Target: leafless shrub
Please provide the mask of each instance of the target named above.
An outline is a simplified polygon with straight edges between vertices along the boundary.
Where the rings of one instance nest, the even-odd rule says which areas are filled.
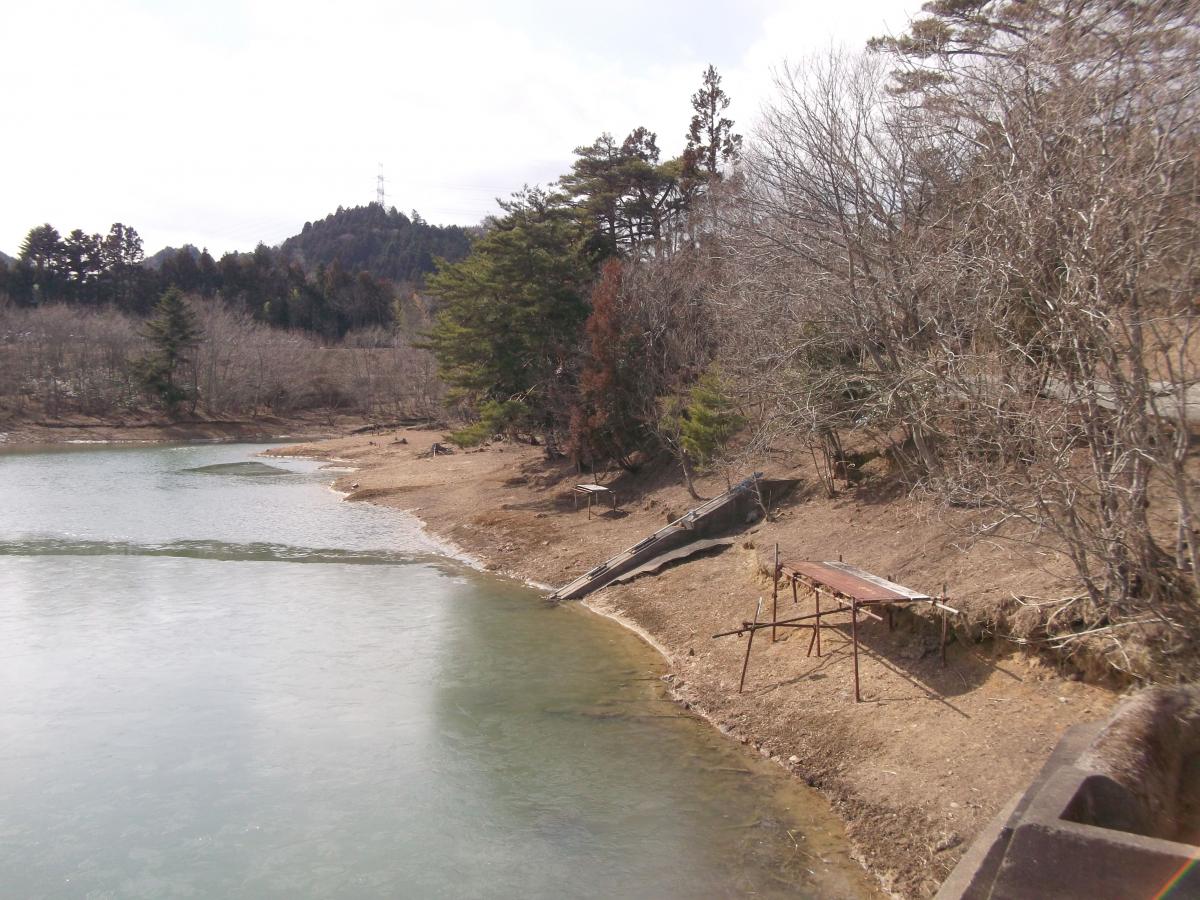
[[[427,414],[441,401],[441,387],[428,354],[412,348],[404,337],[378,328],[369,333],[350,333],[344,346],[327,347],[307,334],[272,329],[216,301],[194,298],[191,305],[205,338],[191,355],[184,376],[196,389],[197,404],[191,411],[218,417],[289,415],[306,411],[345,412],[370,417]],[[133,361],[147,351],[139,321],[112,310],[93,311],[63,306],[22,308],[0,304],[0,403],[15,415],[44,415],[51,418],[77,414],[105,417],[148,408],[133,375]]]
[[[143,343],[133,322],[113,311],[82,311],[56,305],[33,310],[0,304],[0,390],[7,405],[18,411],[29,409],[55,416],[68,411],[101,416],[127,407],[136,399],[136,391],[127,362]]]
[[[698,379],[716,356],[719,339],[707,288],[713,279],[714,262],[707,251],[691,248],[625,268],[617,301],[620,315],[631,338],[631,352],[636,358],[637,418],[647,427],[656,442],[667,449],[679,461],[687,489],[696,496],[690,460],[683,447],[679,424],[679,409],[685,390]]]
[[[922,473],[939,469],[924,408],[936,386],[937,370],[930,357],[947,312],[939,304],[940,239],[948,213],[939,201],[962,143],[919,127],[921,114],[898,108],[887,91],[887,73],[880,59],[835,54],[804,66],[786,69],[777,77],[777,100],[766,112],[740,182],[722,210],[725,279],[720,292],[726,340],[723,366],[769,409],[759,440],[765,446],[781,434],[796,435],[831,459],[841,455],[839,434],[857,428],[889,440],[898,433],[897,450],[913,449],[912,464]]]
[[[998,507],[1007,522],[1024,521],[1021,535],[1068,554],[1087,600],[1057,610],[1023,607],[1011,618],[1020,631],[1065,650],[1097,646],[1115,668],[1146,677],[1190,670],[1200,576],[1192,429],[1200,412],[1196,302],[1200,183],[1197,11],[1188,4],[1033,3],[1016,28],[995,30],[969,51],[951,48],[921,56],[899,80],[921,90],[895,93],[879,58],[839,55],[785,71],[739,182],[720,206],[721,280],[715,291],[723,365],[763,407],[757,446],[791,435],[824,454],[832,477],[843,436],[852,430],[889,450],[911,486],[958,505]]]

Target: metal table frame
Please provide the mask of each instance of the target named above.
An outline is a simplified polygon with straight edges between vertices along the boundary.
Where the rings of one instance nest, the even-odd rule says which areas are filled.
[[[739,694],[743,689],[755,632],[770,627],[774,643],[778,628],[811,628],[812,632],[806,656],[822,656],[821,629],[839,627],[822,621],[823,617],[848,612],[851,617],[855,702],[861,702],[858,629],[860,615],[879,621],[885,620],[870,607],[882,607],[886,613],[889,630],[893,627],[893,606],[915,603],[927,603],[942,611],[940,654],[944,665],[948,622],[946,614],[959,612],[946,603],[945,590],[940,598],[924,594],[841,561],[781,563],[776,546],[772,599],[772,619],[767,622],[759,622],[757,608],[753,622],[744,621],[741,627],[715,635],[719,637],[749,632],[749,636],[739,686]],[[802,586],[813,595],[815,612],[783,619],[778,619],[778,594],[781,579],[791,584],[794,604],[799,602],[799,590]],[[831,599],[834,605],[822,610],[821,596]]]
[[[615,491],[608,487],[592,483],[590,484],[578,484],[574,486],[573,491],[574,509],[578,511],[579,499],[582,494],[587,496],[588,519],[592,517],[592,507],[596,497],[606,494],[610,495],[613,510],[617,510],[617,496]]]

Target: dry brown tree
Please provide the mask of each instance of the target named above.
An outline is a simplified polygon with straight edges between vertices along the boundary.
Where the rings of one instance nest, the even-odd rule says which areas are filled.
[[[1068,649],[1100,651],[1114,667],[1144,677],[1190,671],[1200,580],[1193,430],[1200,412],[1196,318],[1200,118],[1197,7],[1183,3],[984,2],[930,5],[942,19],[917,27],[891,78],[897,58],[839,54],[783,72],[736,191],[727,192],[721,211],[722,278],[717,292],[723,364],[765,408],[759,446],[788,434],[836,458],[847,430],[874,438],[901,465],[910,484],[950,502],[997,510],[993,529],[1065,552],[1081,585],[1078,595],[1048,606],[1029,634]]]
[[[953,192],[953,269],[964,300],[960,327],[942,337],[943,403],[939,428],[944,474],[940,487],[952,499],[998,507],[1068,554],[1084,590],[1079,597],[1050,607],[1043,636],[1060,646],[1102,643],[1112,665],[1139,676],[1189,668],[1199,577],[1191,437],[1197,411],[1189,408],[1197,382],[1196,305],[1198,111],[1196,88],[1200,57],[1194,4],[1037,3],[1021,18],[1018,31],[976,29],[966,50],[933,54],[919,79],[921,108],[934,111],[941,127],[971,139],[973,150]]]
[[[862,54],[835,53],[780,72],[775,102],[766,110],[741,178],[727,194],[721,212],[724,278],[718,292],[726,340],[722,364],[764,408],[760,445],[782,435],[798,437],[833,463],[841,456],[841,434],[861,430],[892,444],[894,454],[918,474],[936,472],[940,466],[926,409],[937,388],[937,367],[929,352],[936,347],[944,313],[935,289],[942,287],[940,240],[949,213],[941,199],[963,141],[923,127],[924,112],[901,108],[888,91],[888,73],[883,59]]]

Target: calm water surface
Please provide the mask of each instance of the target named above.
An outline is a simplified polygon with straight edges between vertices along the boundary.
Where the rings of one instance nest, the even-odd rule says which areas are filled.
[[[817,799],[664,699],[657,657],[628,632],[575,606],[549,607],[533,591],[448,561],[402,514],[340,500],[327,486],[331,476],[309,460],[259,460],[253,445],[85,449],[0,456],[0,897],[562,897],[865,896],[869,888],[846,854],[840,830]]]

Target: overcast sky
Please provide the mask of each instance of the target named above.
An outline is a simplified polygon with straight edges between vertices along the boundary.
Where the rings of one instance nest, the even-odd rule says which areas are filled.
[[[388,206],[417,211],[429,222],[473,224],[495,209],[494,200],[528,184],[550,182],[570,166],[572,149],[607,131],[621,137],[640,124],[657,132],[665,158],[681,151],[690,116],[690,99],[709,61],[720,69],[738,130],[749,133],[761,102],[770,96],[771,68],[838,43],[857,47],[873,34],[900,31],[921,3],[910,0],[663,0],[659,2],[373,2],[298,0],[210,0],[204,4],[127,0],[8,4],[0,37],[0,81],[8,86],[0,211],[0,249],[14,255],[30,227],[48,221],[61,231],[105,232],[115,220],[137,228],[148,252],[189,242],[219,253],[279,242],[313,218],[374,199],[380,163],[385,174]]]

